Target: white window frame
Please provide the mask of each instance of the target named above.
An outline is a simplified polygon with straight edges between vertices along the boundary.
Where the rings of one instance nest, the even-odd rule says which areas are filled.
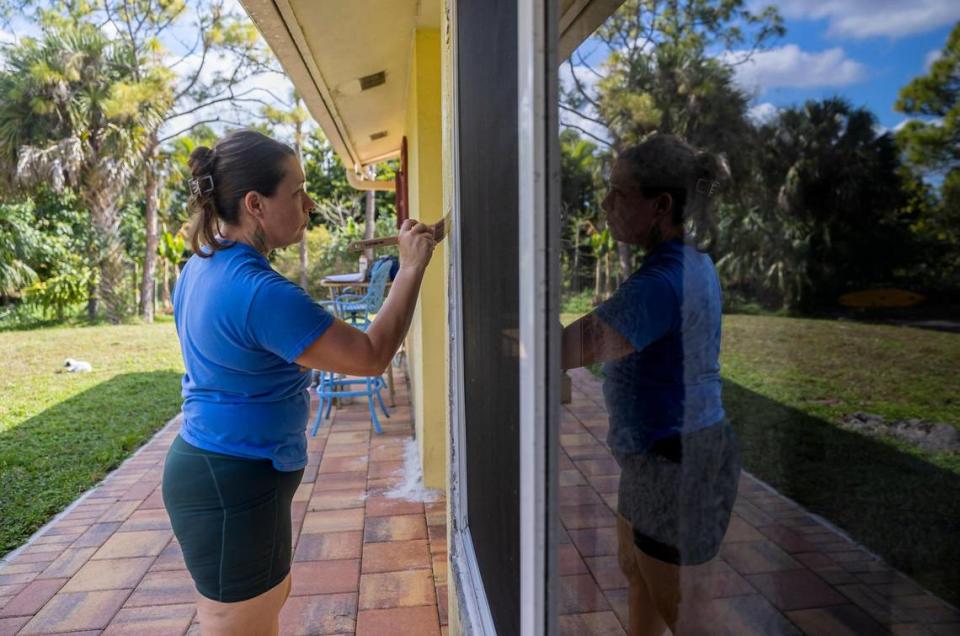
[[[557,169],[548,153],[558,132],[548,128],[551,106],[548,102],[557,96],[548,87],[548,64],[554,64],[556,41],[551,49],[550,37],[556,38],[556,30],[548,27],[547,17],[555,13],[556,0],[519,0],[517,25],[518,47],[518,133],[519,249],[520,413],[520,634],[535,636],[553,633],[555,596],[548,588],[553,582],[555,556],[549,551],[551,530],[548,520],[548,482],[552,482],[549,444],[554,439],[546,427],[559,419],[559,334],[551,323],[558,314],[556,295],[559,289],[557,259],[552,251],[558,240],[557,229],[550,224],[548,205],[555,204]]]

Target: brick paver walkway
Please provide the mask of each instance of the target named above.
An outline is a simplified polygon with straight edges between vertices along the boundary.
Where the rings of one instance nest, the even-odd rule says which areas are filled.
[[[383,420],[384,435],[372,435],[365,403],[340,409],[309,443],[309,462],[293,505],[295,544],[292,593],[281,615],[281,634],[409,634],[440,635],[446,628],[446,566],[445,502],[419,503],[384,497],[383,493],[398,482],[406,442],[413,437],[406,387],[398,387],[398,407],[391,410],[391,420]],[[24,546],[0,563],[0,634],[199,634],[194,605],[194,589],[162,505],[159,487],[164,456],[179,427],[175,419],[135,455]]]
[[[413,437],[406,388],[398,387],[398,404],[381,437],[372,433],[364,404],[341,409],[310,443],[310,460],[294,504],[295,547],[292,594],[282,613],[282,634],[446,635],[446,554],[445,501],[424,504],[383,497],[383,492],[398,482],[405,443]],[[163,508],[159,488],[163,457],[179,426],[175,420],[132,458],[0,565],[0,634],[197,634],[193,588]],[[702,610],[710,613],[715,634],[960,634],[960,613],[745,472],[732,521],[719,558],[701,569],[696,578],[713,599]],[[617,569],[614,508],[619,471],[604,443],[607,423],[598,381],[586,372],[576,372],[573,402],[563,408],[561,443],[560,633],[579,636],[623,634],[627,618],[626,581]]]
[[[717,559],[699,569],[694,576],[712,600],[701,610],[707,614],[711,635],[739,636],[785,634],[852,635],[891,634],[960,634],[960,613],[801,508],[744,472],[731,524]],[[627,583],[617,565],[615,515],[619,470],[606,445],[607,419],[599,381],[583,369],[571,373],[574,385],[572,403],[564,407],[561,421],[560,494],[561,539],[559,568],[561,577],[560,632],[572,636],[623,634],[627,624]]]

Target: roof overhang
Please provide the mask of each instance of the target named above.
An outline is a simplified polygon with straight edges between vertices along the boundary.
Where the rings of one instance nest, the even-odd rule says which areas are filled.
[[[441,0],[352,0],[348,2],[305,0],[239,0],[264,37],[344,164],[351,184],[360,189],[393,189],[393,183],[368,179],[367,167],[398,156],[402,141],[406,116],[408,80],[412,62],[412,39],[417,28],[440,28]],[[563,60],[620,5],[623,0],[560,0],[559,53]]]
[[[560,0],[559,40],[558,49],[558,58],[561,62],[570,56],[576,48],[594,32],[602,23],[620,7],[624,0]]]
[[[344,164],[351,184],[360,189],[393,189],[393,182],[374,181],[368,178],[367,167],[398,156],[403,135],[407,85],[411,59],[411,38],[416,28],[423,26],[439,28],[439,0],[353,0],[349,2],[305,0],[240,0],[243,6],[264,37]]]

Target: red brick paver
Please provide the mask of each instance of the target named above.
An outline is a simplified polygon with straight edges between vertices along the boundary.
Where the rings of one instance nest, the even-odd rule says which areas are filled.
[[[412,439],[413,429],[406,390],[398,386],[397,405],[382,422],[384,434],[372,433],[365,403],[335,409],[332,419],[324,422],[317,437],[309,439],[309,461],[293,504],[294,540],[293,587],[281,616],[281,634],[441,634],[446,622],[446,554],[445,501],[411,502],[384,496],[384,492],[399,481],[406,442]],[[176,418],[128,461],[0,564],[0,636],[11,634],[199,634],[195,609],[195,591],[163,507],[160,486],[163,458],[179,427]]]

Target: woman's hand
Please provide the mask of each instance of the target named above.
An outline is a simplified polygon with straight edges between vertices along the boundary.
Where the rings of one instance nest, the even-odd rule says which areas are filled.
[[[618,359],[635,352],[633,345],[621,334],[593,313],[585,315],[570,325],[563,329],[561,341],[561,363],[564,370],[581,367],[598,362],[604,362]]]
[[[400,229],[398,242],[399,246],[399,262],[401,268],[411,268],[423,271],[429,262],[436,244],[432,227],[412,219],[405,219]]]
[[[364,376],[374,376],[382,374],[399,347],[410,325],[426,267],[429,262],[436,243],[433,228],[409,219],[403,222],[399,234],[400,269],[384,303],[373,322],[365,332],[354,328],[339,320],[313,342],[295,362],[301,366]]]

